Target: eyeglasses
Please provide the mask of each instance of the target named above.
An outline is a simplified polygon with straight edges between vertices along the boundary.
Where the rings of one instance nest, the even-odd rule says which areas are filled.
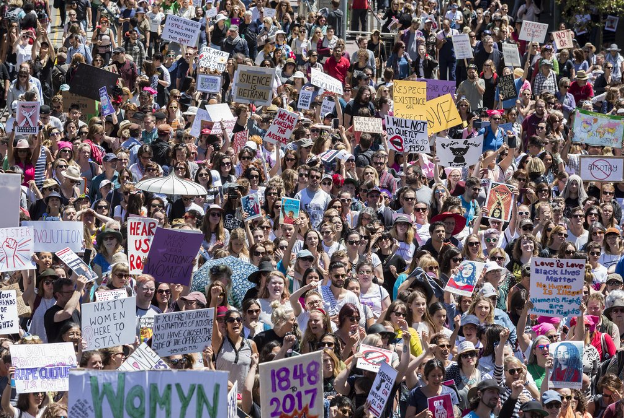
[[[248,309],[247,312],[247,314],[252,315],[256,315],[260,313],[262,311],[259,309]]]
[[[601,252],[590,252],[590,255],[595,257],[599,257],[601,254]]]
[[[230,317],[226,319],[227,324],[228,323],[232,323],[236,322],[238,323],[242,323],[242,318],[240,317]]]
[[[360,321],[360,317],[358,316],[352,316],[347,318],[352,322],[358,322]]]
[[[576,252],[573,250],[565,250],[565,254],[568,255],[572,255]]]
[[[171,359],[169,360],[172,365],[177,366],[178,364],[182,365],[186,364],[187,360],[186,358],[183,358],[179,359]]]
[[[552,402],[550,403],[545,405],[545,408],[548,409],[557,409],[561,408],[562,404],[561,402]],[[604,395],[603,396],[604,398]]]
[[[299,260],[307,262],[313,262],[314,260],[314,258],[312,257],[300,257]],[[346,276],[347,275],[343,276],[346,277]]]
[[[509,374],[513,375],[522,373],[523,369],[521,368],[515,368],[513,369],[508,369]]]
[[[54,281],[52,280],[46,280],[42,283],[45,285],[52,285]]]
[[[603,189],[602,193],[605,195],[614,195],[614,192],[612,191],[604,191]]]
[[[499,240],[497,239],[499,238],[493,237],[489,238],[485,238],[485,242],[488,243],[495,243]]]
[[[334,342],[321,341],[320,343],[319,341],[319,346],[322,348],[327,347],[332,348],[336,345],[335,344]]]
[[[491,255],[490,260],[497,262],[498,261],[504,261],[505,259],[505,257],[501,256],[495,257],[497,256],[492,256]]]
[[[454,257],[456,258],[452,258],[452,261],[455,263],[461,263],[463,260],[463,258],[459,257]]]
[[[524,231],[531,231],[535,228],[531,225],[526,225],[521,228],[523,232]]]
[[[552,335],[548,335],[546,336],[551,342],[555,342],[559,340],[559,336],[556,334]]]
[[[472,241],[474,242],[469,242],[466,244],[470,247],[478,247],[480,243],[477,241]]]
[[[171,290],[169,289],[159,289],[158,288],[157,293],[162,295],[163,294],[169,295],[171,294]]]
[[[266,253],[266,251],[257,251],[257,250],[253,252],[253,255],[257,257],[260,257],[265,255]]]
[[[406,317],[406,313],[397,311],[393,311],[393,314],[394,312],[395,316],[402,317]]]
[[[301,173],[297,174],[300,176],[298,177],[306,177],[306,178],[308,177],[308,173],[299,172]]]

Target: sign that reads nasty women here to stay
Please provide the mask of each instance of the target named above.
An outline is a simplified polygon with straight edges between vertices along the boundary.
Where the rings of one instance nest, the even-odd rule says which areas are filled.
[[[257,106],[271,106],[272,93],[275,77],[275,69],[270,68],[256,67],[240,65],[236,72],[236,77],[234,87],[234,101],[241,103],[252,103]]]

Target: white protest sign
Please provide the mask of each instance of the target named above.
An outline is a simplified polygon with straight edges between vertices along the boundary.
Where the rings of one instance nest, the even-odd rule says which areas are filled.
[[[331,101],[328,97],[324,97],[321,106],[321,117],[325,118],[325,115],[329,114],[333,114],[336,104],[332,99]]]
[[[86,350],[101,349],[121,345],[134,343],[136,334],[135,320],[136,314],[136,297],[130,297],[121,299],[81,304],[82,326],[82,337],[86,342],[87,346]]]
[[[467,139],[436,138],[436,153],[440,160],[440,165],[444,167],[458,167],[469,166],[478,162],[479,157],[482,153],[483,134],[475,137]]]
[[[273,143],[279,143],[285,145],[288,143],[297,123],[299,117],[297,113],[290,112],[281,108],[280,108],[277,113],[265,135],[264,140]]]
[[[148,254],[150,249],[152,240],[159,222],[151,218],[144,218],[132,217],[128,218],[127,227],[128,252],[129,266],[129,274],[141,274],[143,270],[144,261]]]
[[[17,393],[25,393],[55,391],[65,391],[69,390],[68,378],[70,369],[77,366],[73,343],[69,342],[64,343],[28,344],[10,345],[11,363],[16,369],[14,379]]]
[[[104,301],[111,301],[126,298],[128,298],[128,293],[126,289],[115,289],[107,291],[96,291],[94,295],[95,295],[95,300],[99,302]]]
[[[264,17],[267,17],[272,18],[276,16],[277,11],[276,9],[268,8],[265,7],[263,10]]]
[[[521,62],[517,44],[507,43],[502,43],[502,49],[504,61],[506,66],[521,67]]]
[[[571,318],[580,314],[580,305],[582,300],[586,261],[582,259],[561,259],[533,257],[531,261],[531,276],[530,299],[534,306],[529,313],[541,316]]]
[[[558,50],[572,48],[574,47],[573,42],[573,36],[574,32],[571,30],[561,30],[563,31],[552,32],[555,42],[556,46]]]
[[[19,220],[20,214],[21,182],[21,174],[5,173],[0,173],[0,192],[3,199],[3,203],[0,207],[0,228],[15,227],[20,226]]]
[[[308,417],[324,417],[323,398],[323,387],[322,364],[323,354],[320,350],[312,353],[259,364],[261,408],[261,417],[268,417],[272,416],[279,417],[288,415],[295,417],[301,416],[305,409]],[[292,388],[298,389],[293,392]]]
[[[343,95],[343,87],[341,82],[320,70],[312,67],[311,74],[311,84],[315,86],[331,92]]]
[[[605,31],[616,32],[617,27],[619,22],[619,17],[610,15],[608,15],[605,22],[605,28],[604,26]]]
[[[204,47],[201,52],[199,56],[199,66],[202,68],[207,68],[213,71],[217,71],[218,73],[222,73],[226,68],[227,60],[229,56],[229,53],[212,48],[208,47]]]
[[[308,110],[310,107],[311,103],[314,93],[313,91],[305,90],[301,90],[299,94],[298,102],[296,107],[300,110]]]
[[[525,20],[522,23],[521,31],[519,35],[519,39],[525,41],[543,43],[546,37],[548,30],[548,24]]]
[[[624,157],[598,156],[581,156],[579,164],[580,173],[579,174],[582,180],[612,182],[620,182],[624,180]]]
[[[24,102],[20,101],[18,104],[16,114],[16,119],[14,125],[16,135],[17,134],[38,134],[38,126],[40,110],[40,102]]]
[[[199,108],[195,117],[190,133],[193,136],[199,137],[202,130],[207,128],[210,129],[211,133],[218,136],[222,134],[221,124],[218,122],[223,121],[225,126],[226,132],[231,133],[234,127],[236,120],[226,102],[217,104],[209,105],[204,109]]]
[[[239,381],[234,381],[232,387],[228,393],[228,414],[227,418],[238,418],[237,407],[238,382]]]
[[[400,153],[407,153],[411,152],[426,153],[430,153],[430,147],[428,137],[428,122],[408,119],[398,118],[390,116],[386,116],[386,125],[387,139],[389,147]]]
[[[362,353],[362,357],[358,358],[357,364],[356,366],[361,369],[370,371],[374,372],[378,372],[379,369],[382,362],[391,363],[392,357],[393,352],[385,349],[367,345],[361,343],[359,352]]]
[[[171,14],[167,14],[164,28],[161,37],[163,40],[167,40],[178,43],[182,45],[195,47],[197,45],[198,37],[200,32],[201,24],[198,22]]]
[[[0,293],[0,334],[6,335],[19,333],[19,317],[17,307],[17,295],[15,290],[2,290]]]
[[[275,81],[275,69],[271,68],[256,67],[239,65],[235,77],[235,82],[233,87],[234,95],[234,101],[241,103],[251,103],[257,106],[270,106],[273,95],[273,89]]]
[[[34,232],[32,227],[22,227],[0,228],[0,272],[5,272],[36,269],[36,266],[31,257],[34,252]]]
[[[354,130],[360,132],[379,133],[379,134],[383,133],[383,126],[381,118],[369,117],[354,116],[353,120]]]
[[[583,341],[561,341],[563,342],[550,343],[548,347],[549,356],[553,357],[553,364],[547,376],[548,380],[548,387],[557,389],[566,388],[581,390],[583,381],[583,363],[584,345]]]
[[[34,251],[39,252],[51,252],[55,253],[65,248],[69,248],[75,252],[83,252],[83,245],[84,223],[75,221],[59,222],[37,221],[24,221],[21,226],[30,226],[33,228],[34,242]]]
[[[387,402],[390,397],[398,372],[387,363],[386,362],[382,362],[376,376],[370,391],[366,400],[370,403],[369,410],[376,418],[381,418]]]
[[[105,418],[166,417],[187,418],[195,417],[222,418],[227,416],[228,372],[221,371],[189,370],[121,371],[72,370],[69,375],[69,399],[67,416],[74,418]]]
[[[197,79],[197,90],[201,92],[210,93],[219,93],[221,89],[221,80],[222,82],[221,76],[215,75],[198,74]]]
[[[117,370],[124,371],[155,370],[163,370],[170,369],[168,365],[144,342],[133,351]]]
[[[463,34],[454,35],[452,38],[453,45],[455,53],[456,59],[473,59],[473,49],[470,43],[470,39],[468,33],[461,33]]]
[[[154,318],[152,344],[152,349],[161,356],[202,352],[206,346],[211,344],[213,321],[214,323],[214,308],[158,314]]]
[[[210,7],[212,8],[206,10],[205,15],[207,17],[211,17],[209,18],[215,17],[218,13],[218,12],[217,8],[213,7]],[[206,3],[209,4],[209,2]]]
[[[88,265],[69,248],[65,248],[55,253],[66,265],[79,275],[85,276],[88,280],[95,280],[99,277],[95,272],[90,269]]]

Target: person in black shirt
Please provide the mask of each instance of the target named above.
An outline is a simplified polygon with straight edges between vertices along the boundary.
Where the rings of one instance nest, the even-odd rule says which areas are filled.
[[[262,352],[263,347],[271,341],[277,341],[280,345],[284,345],[286,340],[287,345],[292,345],[291,350],[295,352],[300,352],[299,342],[296,318],[292,310],[287,310],[281,306],[273,307],[271,318],[274,328],[263,332],[256,335],[253,339],[259,352]]]
[[[62,342],[60,330],[66,322],[74,322],[80,324],[80,314],[78,308],[84,287],[87,282],[86,276],[78,276],[76,280],[76,286],[70,279],[64,278],[60,278],[54,281],[53,287],[56,304],[51,307],[45,312],[44,319],[44,324],[48,341],[51,343]]]

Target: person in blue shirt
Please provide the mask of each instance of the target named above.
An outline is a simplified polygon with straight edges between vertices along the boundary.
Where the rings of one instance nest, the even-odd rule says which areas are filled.
[[[464,216],[466,219],[468,224],[476,217],[480,209],[476,199],[477,199],[481,190],[481,184],[479,179],[475,177],[471,177],[466,180],[465,185],[465,189],[464,193],[460,196],[461,204],[465,211]]]
[[[478,135],[483,135],[483,141],[482,152],[491,151],[496,151],[503,145],[506,134],[504,130],[499,126],[502,118],[502,111],[492,111],[490,118],[490,125],[484,128],[482,128],[478,131]]]
[[[394,46],[393,51],[386,63],[386,67],[392,68],[394,71],[394,78],[399,80],[406,79],[409,75],[411,64],[411,60],[406,52],[405,42],[399,41]]]

